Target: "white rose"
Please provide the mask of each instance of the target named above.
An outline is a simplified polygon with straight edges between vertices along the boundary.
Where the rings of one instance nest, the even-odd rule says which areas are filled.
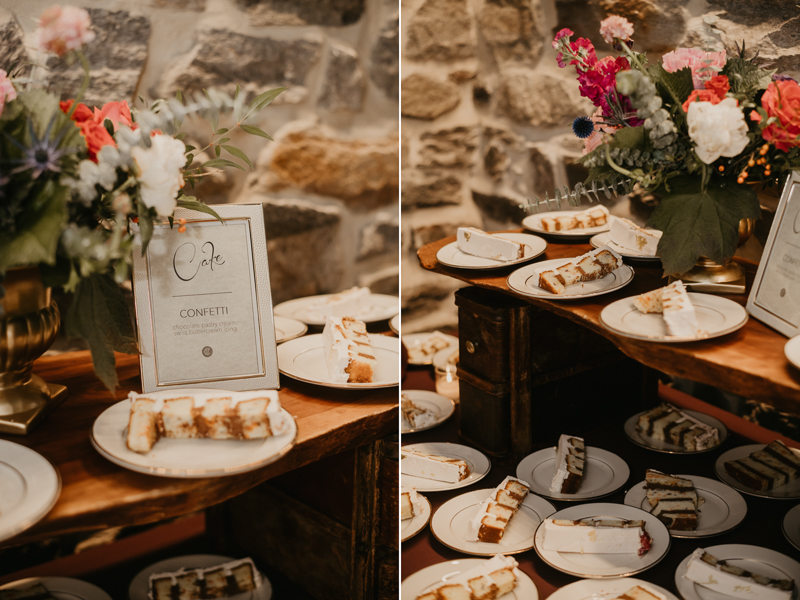
[[[168,216],[172,214],[177,203],[176,197],[183,183],[182,169],[185,163],[184,151],[185,147],[183,143],[167,135],[157,135],[151,138],[151,147],[147,149],[138,146],[131,148],[131,155],[138,167],[141,198],[146,207],[155,207],[159,216]]]
[[[687,117],[688,128],[690,137],[696,145],[695,152],[704,163],[711,164],[721,156],[728,157],[734,157],[744,150],[749,140],[746,134],[748,130],[744,115],[734,98],[725,98],[719,103],[714,105],[709,102],[692,102],[689,106]]]

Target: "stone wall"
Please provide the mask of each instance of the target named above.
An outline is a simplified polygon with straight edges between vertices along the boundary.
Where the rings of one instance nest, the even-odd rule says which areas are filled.
[[[579,95],[574,68],[558,69],[551,44],[554,34],[565,26],[594,42],[599,55],[611,50],[599,34],[599,21],[611,14],[623,15],[634,24],[636,49],[651,53],[654,60],[675,47],[701,44],[710,34],[712,42],[734,53],[735,42],[744,40],[749,51],[760,50],[759,59],[789,74],[800,74],[800,14],[791,0],[402,0],[402,231],[402,275],[403,329],[409,332],[456,325],[456,313],[452,293],[459,285],[452,279],[421,270],[415,252],[424,244],[455,233],[457,226],[470,225],[492,230],[517,227],[525,214],[517,207],[529,197],[553,195],[554,188],[584,180],[586,171],[572,160],[581,154],[583,145],[569,130],[574,117],[593,113],[592,105]]]
[[[392,0],[151,0],[136,2],[118,0],[74,0],[69,3],[88,8],[97,37],[85,50],[92,66],[92,83],[86,100],[89,105],[115,100],[152,99],[214,87],[233,93],[237,82],[250,97],[281,85],[289,88],[252,123],[272,135],[274,142],[235,131],[230,142],[242,148],[255,163],[255,172],[230,171],[208,179],[195,188],[195,194],[208,203],[261,202],[265,208],[273,297],[275,302],[306,295],[334,292],[356,284],[369,286],[376,292],[398,294],[397,252],[398,248],[398,5]],[[35,56],[35,18],[56,0],[4,0],[0,5],[0,56]],[[81,76],[77,66],[67,67],[60,60],[50,59],[46,77],[68,97],[73,97]],[[187,123],[190,136],[206,146],[209,136],[208,125]]]

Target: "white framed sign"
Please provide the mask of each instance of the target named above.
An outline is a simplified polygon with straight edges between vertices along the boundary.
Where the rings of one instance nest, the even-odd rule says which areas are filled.
[[[143,392],[193,387],[241,390],[279,388],[279,381],[265,232],[262,204],[228,204],[213,206],[223,222],[203,213],[179,208],[175,210],[175,219],[186,218],[185,232],[180,232],[177,223],[171,228],[168,223],[156,224],[146,252],[142,256],[140,239],[137,232],[138,245],[133,249],[133,284],[140,355],[141,376]]]
[[[800,173],[793,171],[784,188],[746,306],[748,313],[788,337],[800,334]]]

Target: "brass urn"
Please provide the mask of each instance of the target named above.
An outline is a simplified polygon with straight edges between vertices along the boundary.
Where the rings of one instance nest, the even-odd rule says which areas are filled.
[[[704,256],[700,256],[695,265],[691,270],[677,277],[669,279],[680,279],[686,283],[710,283],[742,286],[742,293],[744,293],[744,285],[745,273],[743,268],[731,259],[724,264],[720,264]],[[737,247],[741,247],[753,234],[755,230],[755,219],[746,218],[739,221],[739,235]]]
[[[60,325],[60,315],[57,305],[51,301],[50,289],[43,286],[38,267],[9,268],[1,282],[6,292],[0,301],[3,310],[0,319],[0,433],[25,435],[40,420],[66,397],[67,390],[64,386],[47,383],[31,372],[33,364],[53,343]]]

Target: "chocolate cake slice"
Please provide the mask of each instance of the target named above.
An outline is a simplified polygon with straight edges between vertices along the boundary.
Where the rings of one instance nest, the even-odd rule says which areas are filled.
[[[756,451],[741,459],[725,462],[724,466],[728,474],[733,478],[748,487],[761,492],[773,490],[789,483],[800,477],[800,458],[779,440],[775,440],[761,450]]]
[[[652,508],[651,513],[659,518],[670,529],[682,531],[692,531],[697,528],[698,520],[697,508],[703,500],[698,496],[691,480],[649,469],[646,473],[646,489],[648,502]]]

